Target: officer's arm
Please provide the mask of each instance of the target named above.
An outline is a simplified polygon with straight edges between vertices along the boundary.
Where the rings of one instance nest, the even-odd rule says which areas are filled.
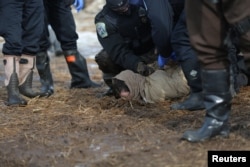
[[[170,39],[172,31],[173,23],[172,14],[172,10],[171,6],[168,1],[164,0],[155,1],[145,0],[148,10],[147,10],[151,25],[152,29],[152,37],[157,49],[159,54],[160,54],[164,57],[167,57],[171,52],[171,48]]]
[[[135,72],[137,72],[137,66],[140,60],[138,56],[136,56],[126,43],[125,44],[124,40],[118,32],[113,27],[109,27],[103,22],[99,22],[97,23],[96,24],[97,36],[100,43],[104,49],[109,55],[112,61],[116,64],[126,69],[129,69]]]

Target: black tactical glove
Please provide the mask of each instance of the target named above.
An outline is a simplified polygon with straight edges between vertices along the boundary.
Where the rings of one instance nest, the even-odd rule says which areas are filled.
[[[145,76],[147,76],[151,74],[155,71],[153,68],[148,66],[142,62],[139,62],[137,66],[137,72],[142,75]]]

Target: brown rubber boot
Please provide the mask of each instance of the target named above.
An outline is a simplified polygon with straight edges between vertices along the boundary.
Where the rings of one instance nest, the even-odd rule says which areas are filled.
[[[4,58],[3,63],[4,61],[5,73],[6,77],[5,81],[5,85],[7,88],[7,92],[8,96],[7,101],[5,104],[8,106],[15,106],[13,105],[22,106],[26,106],[27,104],[26,100],[22,98],[19,92],[18,86],[19,84],[18,76],[19,66],[19,57],[12,55],[5,55]]]
[[[42,95],[42,93],[36,92],[33,91],[32,88],[33,75],[33,71],[35,64],[35,56],[27,55],[22,55],[20,60],[19,62],[20,66],[19,75],[19,90],[21,94],[25,96],[30,98],[34,98],[34,97]]]

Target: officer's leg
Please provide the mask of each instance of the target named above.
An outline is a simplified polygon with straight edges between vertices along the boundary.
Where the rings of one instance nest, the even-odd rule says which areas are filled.
[[[45,10],[44,23],[45,21],[43,28],[43,33],[39,41],[40,49],[36,56],[36,66],[38,73],[40,77],[41,89],[40,89],[43,94],[43,96],[49,96],[53,94],[54,92],[53,78],[52,75],[50,67],[50,59],[48,54],[47,51],[51,44],[49,40],[49,33],[48,29],[47,10]]]
[[[78,36],[76,32],[76,27],[74,19],[71,10],[70,6],[65,6],[65,5],[64,1],[49,1],[46,5],[49,10],[49,22],[51,25],[55,33],[58,40],[60,41],[64,56],[68,66],[70,73],[72,77],[71,84],[70,88],[82,88],[97,87],[101,86],[99,84],[95,83],[90,79],[87,67],[86,59],[81,55],[77,49],[77,43]]]
[[[22,10],[23,2],[20,1],[19,3],[14,2],[14,0],[10,0],[8,1],[1,1],[1,5],[4,6],[0,12],[1,12],[1,18],[6,21],[1,23],[3,23],[2,28],[3,36],[5,40],[2,51],[4,55],[3,61],[5,72],[5,81],[4,83],[6,87],[7,91],[7,100],[5,104],[9,106],[16,105],[24,106],[28,104],[27,103],[25,99],[20,95],[19,88],[18,89],[19,81],[18,77],[19,75],[19,62],[22,49],[22,29],[21,25],[22,19]]]
[[[184,75],[190,88],[190,93],[188,97],[183,101],[179,103],[174,103],[176,104],[171,105],[171,109],[178,110],[189,110],[191,111],[196,110],[200,110],[205,108],[203,101],[202,89],[201,76],[201,72],[199,64],[194,54],[191,54],[195,57],[190,57],[190,58],[184,61],[180,62]]]
[[[190,88],[190,94],[188,98],[182,102],[171,105],[171,108],[175,110],[197,110],[204,109],[204,106],[202,94],[202,89],[200,71],[200,66],[198,61],[197,56],[192,48],[190,43],[186,25],[186,20],[185,13],[183,12],[180,18],[173,31],[171,41],[173,49],[177,56],[178,62],[179,62],[181,66],[186,79]]]
[[[223,136],[225,137],[229,135],[229,126],[228,124],[229,114],[231,110],[231,103],[232,97],[230,91],[230,85],[229,64],[227,50],[225,49],[223,41],[224,41],[226,34],[226,30],[222,31],[225,26],[226,25],[222,25],[223,21],[218,16],[224,15],[217,10],[217,6],[205,0],[203,1],[198,1],[186,0],[187,22],[188,28],[190,35],[190,40],[197,52],[198,56],[201,61],[201,69],[202,87],[204,94],[204,103],[206,111],[205,119],[203,125],[200,129],[191,131],[186,131],[181,138],[193,142],[197,142],[209,139],[215,136]],[[206,20],[206,23],[203,23],[202,20]],[[203,30],[202,27],[206,27]]]
[[[101,96],[105,96],[108,95],[108,96],[113,95],[112,82],[112,78],[120,72],[122,71],[122,68],[119,66],[114,64],[111,60],[109,56],[106,51],[102,50],[95,56],[95,60],[99,67],[99,68],[103,73],[103,79],[106,84],[109,88],[110,89]]]
[[[44,14],[43,1],[41,0],[31,0],[26,2],[25,3],[23,13],[23,17],[22,26],[24,27],[22,35],[22,42],[23,48],[20,63],[19,87],[20,93],[28,97],[32,98],[42,94],[39,92],[34,92],[32,89],[33,75],[33,71],[35,66],[36,58],[36,54],[39,50],[39,41],[43,31],[44,21]]]

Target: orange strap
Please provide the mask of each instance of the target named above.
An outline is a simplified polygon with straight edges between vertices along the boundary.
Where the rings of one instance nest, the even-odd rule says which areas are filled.
[[[66,61],[70,63],[72,63],[76,61],[76,59],[75,55],[70,55],[66,57]]]

